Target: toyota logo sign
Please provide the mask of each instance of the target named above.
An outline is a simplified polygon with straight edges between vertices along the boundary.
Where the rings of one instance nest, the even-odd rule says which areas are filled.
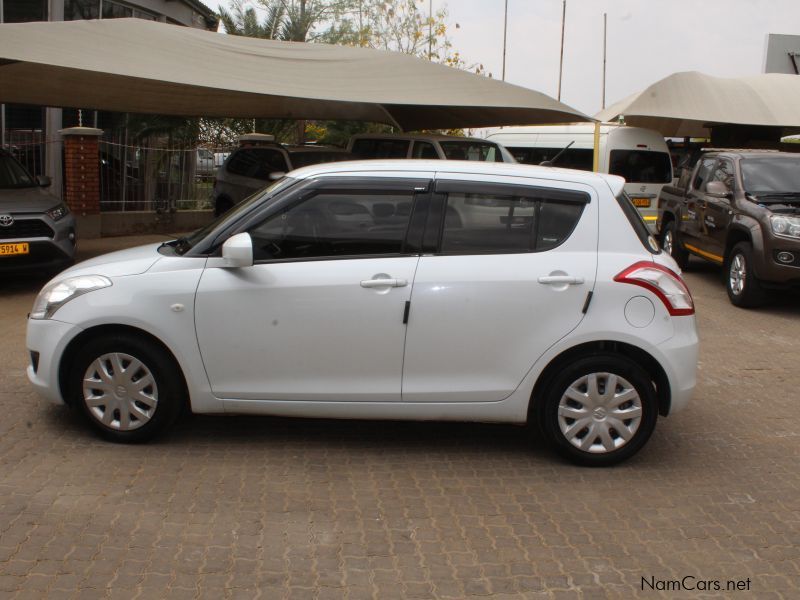
[[[10,215],[6,214],[4,215],[0,215],[0,226],[5,227],[10,227],[14,222],[14,218]]]

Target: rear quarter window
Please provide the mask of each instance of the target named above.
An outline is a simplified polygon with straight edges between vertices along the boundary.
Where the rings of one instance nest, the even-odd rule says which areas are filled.
[[[410,142],[406,140],[376,139],[359,139],[354,142],[351,151],[357,158],[364,159],[401,159],[407,157]]]

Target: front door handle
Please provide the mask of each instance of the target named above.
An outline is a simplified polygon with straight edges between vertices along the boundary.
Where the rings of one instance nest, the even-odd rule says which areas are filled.
[[[391,278],[377,278],[375,279],[364,280],[360,282],[361,287],[366,288],[391,287],[404,287],[408,285],[407,279]]]
[[[548,276],[542,276],[538,278],[538,282],[542,284],[557,284],[561,285],[565,284],[570,285],[580,285],[584,283],[584,278],[567,275],[550,275]]]

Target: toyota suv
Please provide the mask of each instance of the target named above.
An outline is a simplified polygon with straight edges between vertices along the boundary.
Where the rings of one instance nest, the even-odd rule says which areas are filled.
[[[50,185],[49,177],[34,177],[10,154],[0,149],[0,273],[58,271],[73,262],[75,250],[75,222],[66,205],[45,189]]]
[[[297,170],[189,237],[109,254],[78,265],[49,282],[36,299],[28,322],[29,380],[47,400],[74,406],[100,434],[119,442],[146,440],[171,425],[185,405],[196,413],[229,413],[358,419],[447,420],[535,424],[555,449],[580,464],[609,465],[630,457],[645,445],[659,418],[683,409],[694,390],[698,343],[692,298],[675,264],[659,247],[623,190],[624,180],[616,176],[514,164],[425,161],[364,161],[319,165]]]

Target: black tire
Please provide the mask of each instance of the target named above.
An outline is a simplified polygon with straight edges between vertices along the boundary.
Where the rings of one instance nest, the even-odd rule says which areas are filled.
[[[214,213],[215,217],[219,217],[229,211],[233,206],[233,202],[226,197],[223,196],[216,199],[215,202]]]
[[[748,242],[739,242],[732,249],[726,259],[724,270],[726,289],[730,300],[733,305],[743,308],[753,308],[763,305],[768,297],[767,292],[762,287],[755,275],[753,268],[753,254],[752,245]],[[741,281],[740,285],[735,284],[737,280]],[[733,274],[737,270],[738,276]]]
[[[186,402],[185,386],[178,366],[172,356],[161,347],[146,339],[127,334],[118,334],[91,340],[78,350],[69,372],[68,389],[71,405],[79,408],[90,424],[99,434],[111,441],[123,443],[143,442],[153,438],[175,422]],[[140,361],[142,368],[132,371],[128,381],[130,385],[122,392],[123,385],[107,379],[109,372],[114,373],[115,369],[111,357],[117,355],[124,374],[131,365],[130,358]],[[147,384],[144,376],[149,371],[154,385],[148,385],[141,390],[144,394],[156,400],[151,407],[136,399],[131,400],[136,383]],[[98,387],[84,393],[84,380],[91,366],[94,370],[94,377]],[[102,363],[106,365],[105,381],[94,363],[103,357],[108,358]],[[129,416],[120,416],[120,406],[136,405],[125,413]],[[87,398],[89,394],[95,396],[93,406]],[[106,395],[111,405],[101,402]],[[104,414],[110,422],[103,423]],[[125,427],[124,420],[128,421],[129,427]],[[135,421],[144,421],[137,425]]]
[[[669,220],[662,231],[660,242],[662,249],[669,253],[683,271],[688,267],[690,254],[681,245],[680,238],[675,220]]]
[[[537,407],[537,415],[542,433],[552,448],[562,456],[577,464],[594,467],[605,467],[620,463],[637,453],[646,443],[654,430],[658,415],[658,403],[652,382],[646,371],[628,358],[613,354],[586,356],[575,361],[558,372],[546,387]],[[622,403],[616,408],[623,410],[623,415],[636,415],[630,410],[639,408],[638,420],[622,418],[615,422],[610,407],[599,411],[587,401],[584,405],[565,396],[568,390],[585,389],[585,395],[590,395],[589,380],[594,373],[596,380],[596,387],[601,396],[605,396],[605,386],[612,381],[611,376],[616,376],[615,394],[633,392],[632,399]],[[560,410],[586,414],[578,419],[559,415]],[[625,427],[625,433],[630,436],[628,440],[614,428],[615,423],[620,428]],[[565,428],[573,427],[571,436],[562,431],[562,422]],[[586,441],[588,449],[581,449],[578,445]],[[602,438],[603,432],[608,442],[609,450]]]

